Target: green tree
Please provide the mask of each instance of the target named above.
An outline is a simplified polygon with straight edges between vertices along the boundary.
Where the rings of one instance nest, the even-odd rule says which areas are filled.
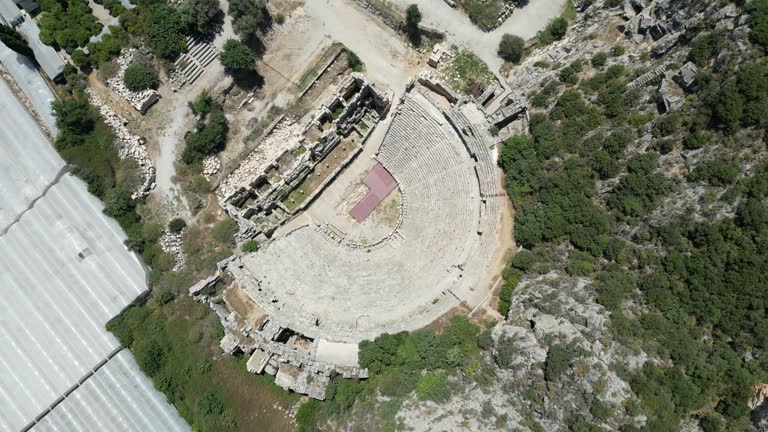
[[[406,10],[405,25],[404,24],[405,32],[409,39],[415,46],[419,46],[421,43],[421,32],[419,27],[422,17],[420,10],[416,4],[410,4]]]
[[[34,54],[26,41],[21,34],[11,27],[6,25],[0,24],[0,42],[4,43],[7,47],[20,54],[29,57],[30,59],[34,58]]]
[[[183,32],[184,27],[179,11],[164,1],[156,0],[152,0],[143,11],[145,29],[149,43],[156,55],[167,60],[172,60],[178,55],[186,49],[186,45],[185,36]]]
[[[256,69],[256,57],[249,47],[243,42],[234,39],[230,39],[225,42],[222,50],[219,55],[219,61],[228,71],[252,71]]]
[[[257,37],[259,33],[266,29],[270,22],[270,18],[269,13],[263,0],[233,0],[229,2],[228,14],[233,18],[233,26],[236,33],[245,39]]]
[[[203,33],[209,33],[213,31],[213,26],[222,13],[217,0],[184,0],[179,7],[179,12],[181,23],[185,29],[192,32]]]
[[[125,70],[123,77],[123,81],[127,89],[134,92],[137,92],[156,87],[158,83],[157,74],[151,67],[141,63],[131,63]]]
[[[225,147],[228,130],[228,124],[223,112],[217,109],[207,115],[205,119],[198,123],[197,130],[189,134],[186,139],[186,144],[181,156],[182,161],[187,164],[193,164],[201,161],[206,157],[220,151]]]
[[[525,43],[524,39],[518,36],[510,34],[504,34],[501,39],[497,52],[500,57],[506,61],[514,63],[518,63],[522,57],[525,49]]]

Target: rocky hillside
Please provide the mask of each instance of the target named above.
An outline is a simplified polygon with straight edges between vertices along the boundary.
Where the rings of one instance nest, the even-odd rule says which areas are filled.
[[[506,186],[516,210],[515,238],[522,247],[505,273],[510,298],[507,319],[478,335],[479,355],[458,370],[446,372],[444,397],[426,397],[417,390],[401,401],[376,391],[352,409],[352,418],[335,424],[335,428],[377,430],[366,414],[386,407],[387,423],[377,423],[383,430],[677,431],[768,430],[764,383],[768,382],[768,339],[761,327],[767,320],[768,280],[762,272],[768,263],[768,169],[765,132],[768,122],[768,2],[606,0],[577,3],[578,14],[564,38],[546,46],[534,45],[521,64],[510,67],[507,81],[525,95],[530,105],[528,135],[509,137],[502,146],[499,163],[506,173]]]

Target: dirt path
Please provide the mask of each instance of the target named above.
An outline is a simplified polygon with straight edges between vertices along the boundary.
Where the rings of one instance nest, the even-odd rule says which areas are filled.
[[[339,41],[356,53],[366,65],[365,75],[374,82],[386,84],[397,95],[402,91],[413,71],[407,66],[409,50],[399,35],[373,18],[367,13],[353,4],[351,0],[307,0],[304,7],[312,23],[313,32],[331,41]]]
[[[178,93],[170,93],[170,89],[166,89],[162,94],[171,94],[151,110],[160,112],[156,125],[161,131],[157,137],[157,144],[151,151],[156,166],[156,185],[153,196],[163,202],[180,202],[184,204],[180,210],[189,215],[189,209],[173,179],[176,174],[175,163],[182,146],[184,134],[194,126],[194,117],[188,107],[188,102],[197,96],[201,91],[212,87],[228,80],[221,65],[218,61],[214,61],[208,66],[203,74],[191,85],[184,86]],[[227,39],[235,37],[232,29],[231,18],[227,15],[221,32],[214,41],[214,45],[220,49]],[[226,11],[229,3],[225,0],[220,0],[221,8]],[[170,103],[164,103],[167,99]]]
[[[518,9],[498,28],[491,32],[484,32],[471,22],[466,14],[461,10],[452,8],[440,0],[389,0],[394,4],[404,9],[411,4],[418,4],[423,17],[422,23],[446,33],[447,39],[451,42],[469,49],[479,56],[492,70],[497,71],[502,66],[503,62],[496,53],[499,42],[503,34],[508,33],[517,35],[527,39],[533,37],[539,30],[543,29],[550,20],[560,15],[564,10],[567,0],[530,0],[529,4],[523,8]]]

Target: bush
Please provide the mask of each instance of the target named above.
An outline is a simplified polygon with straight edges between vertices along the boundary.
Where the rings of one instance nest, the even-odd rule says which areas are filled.
[[[214,154],[220,151],[225,147],[228,130],[228,125],[223,112],[219,109],[215,109],[202,121],[198,124],[197,130],[189,134],[186,138],[186,145],[182,153],[181,158],[184,163],[189,164],[200,162],[206,157]]]
[[[169,222],[168,227],[169,231],[174,234],[182,233],[180,232],[187,226],[185,221],[181,218],[175,218]]]
[[[494,357],[495,362],[501,369],[510,369],[515,358],[516,352],[512,338],[505,335],[500,337],[497,345],[496,346],[496,351]]]
[[[134,347],[133,352],[136,358],[138,364],[142,371],[151,377],[156,376],[165,364],[166,357],[162,347],[156,340],[149,340],[151,341],[139,343]]]
[[[218,394],[211,391],[206,391],[200,398],[197,402],[196,407],[202,414],[207,415],[221,415],[224,411],[224,402]]]
[[[592,66],[597,68],[601,68],[606,65],[607,61],[607,57],[606,53],[602,52],[598,52],[591,58],[591,62]]]
[[[251,253],[257,251],[259,247],[258,241],[250,239],[252,240],[248,240],[242,244],[241,249],[244,253]]]
[[[524,39],[518,36],[510,34],[504,34],[502,37],[497,51],[499,56],[506,61],[514,63],[518,63],[522,57],[525,49],[525,43]]]
[[[284,24],[285,20],[285,16],[281,13],[277,13],[275,16],[275,23],[279,25],[280,25]]]
[[[224,43],[223,48],[219,55],[219,61],[227,70],[236,72],[243,71],[252,71],[256,69],[256,57],[249,47],[243,42],[233,39],[229,39]]]
[[[533,253],[529,251],[525,250],[519,250],[515,255],[510,262],[511,266],[520,270],[524,272],[530,270],[535,262],[535,257]]]
[[[81,50],[77,49],[71,54],[71,58],[74,63],[77,67],[82,69],[90,65],[90,59],[88,54]]]
[[[362,72],[364,69],[364,64],[360,58],[351,50],[346,50],[346,55],[347,61],[349,68],[356,72]]]
[[[446,377],[440,373],[428,372],[422,376],[417,385],[416,392],[418,399],[423,400],[430,400],[436,402],[446,402],[450,397]]]
[[[537,34],[538,41],[542,44],[547,45],[555,41],[560,40],[565,36],[568,26],[568,21],[563,17],[559,17],[551,20],[546,27]]]
[[[611,55],[615,57],[619,57],[623,55],[625,52],[625,48],[623,45],[617,44],[612,47],[611,51]]]
[[[127,89],[134,92],[145,90],[156,87],[158,82],[157,79],[157,73],[150,67],[141,63],[131,63],[126,69],[123,77],[123,81]]]

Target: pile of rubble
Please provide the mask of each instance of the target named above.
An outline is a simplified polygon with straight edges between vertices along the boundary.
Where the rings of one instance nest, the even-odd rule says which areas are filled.
[[[115,143],[118,151],[118,155],[121,159],[130,158],[137,162],[143,180],[141,185],[131,194],[134,199],[146,196],[155,186],[155,169],[148,153],[144,139],[131,133],[126,127],[127,121],[116,113],[107,105],[102,102],[90,89],[86,89],[90,103],[98,108],[100,114],[104,121],[113,131],[117,139]]]
[[[159,243],[163,251],[174,256],[175,262],[172,271],[176,272],[182,270],[185,264],[185,258],[182,246],[182,233],[177,233],[165,232],[160,239]]]
[[[138,51],[134,48],[130,48],[122,51],[121,55],[116,60],[118,67],[118,73],[113,77],[107,80],[108,86],[122,97],[135,109],[143,114],[155,103],[159,100],[159,93],[153,89],[149,89],[137,92],[133,92],[126,88],[123,79],[126,68],[133,62]]]
[[[323,339],[311,339],[293,331],[285,325],[279,324],[262,310],[238,311],[229,300],[232,292],[239,289],[235,282],[219,294],[215,289],[228,265],[238,265],[231,258],[219,263],[219,272],[214,275],[199,282],[189,289],[189,294],[198,301],[208,305],[218,316],[225,330],[225,334],[220,343],[221,350],[229,354],[240,352],[250,355],[246,367],[249,372],[260,374],[266,373],[275,376],[275,384],[287,390],[307,395],[315,399],[321,400],[325,399],[325,389],[335,375],[353,379],[368,379],[368,369],[358,367],[356,344],[341,344],[327,341]],[[353,349],[352,356],[328,356],[329,350],[338,352],[339,346],[343,350]],[[345,364],[336,363],[329,358],[337,358]],[[250,315],[249,320],[241,315],[242,311]]]
[[[214,155],[212,155],[207,157],[202,161],[203,169],[202,175],[209,180],[214,175],[221,169],[221,163],[219,159]]]
[[[303,126],[298,123],[293,123],[287,119],[280,120],[268,135],[226,179],[222,183],[218,190],[219,198],[224,199],[242,187],[247,187],[257,175],[262,174],[283,153],[297,148],[304,141]]]

